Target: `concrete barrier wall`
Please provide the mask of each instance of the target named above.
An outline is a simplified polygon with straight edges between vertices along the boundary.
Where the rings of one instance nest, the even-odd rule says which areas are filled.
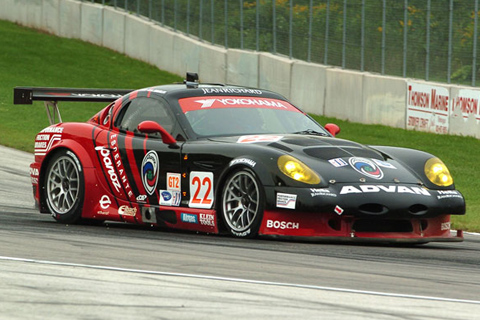
[[[406,129],[407,99],[407,83],[413,80],[358,72],[298,61],[267,53],[221,48],[160,26],[148,20],[111,7],[74,0],[2,0],[0,19],[7,20],[64,37],[81,39],[94,44],[101,45],[149,63],[163,70],[183,76],[187,72],[198,72],[201,81],[224,83],[273,90],[283,95],[306,112],[334,117],[367,124],[381,124]],[[449,133],[480,137],[480,111],[462,111],[456,108],[449,117]],[[475,88],[429,83],[433,86],[444,86],[449,88],[449,99],[454,100],[460,93],[464,96],[475,96],[474,100],[480,105],[480,92],[475,92]]]
[[[324,115],[325,101],[326,75],[327,67],[317,64],[308,63],[301,61],[295,61],[292,66],[290,97],[291,101],[305,112]]]
[[[151,23],[134,15],[128,14],[125,19],[125,30],[124,34],[125,40],[125,54],[136,59],[146,62],[151,62],[149,61],[150,55],[150,37]]]
[[[81,38],[81,3],[77,1],[63,0],[59,2],[59,30],[54,33],[60,36],[68,38]]]
[[[348,120],[355,122],[362,122],[364,117],[363,102],[363,81],[364,73],[354,71],[332,68],[326,69],[326,81],[325,108],[324,115]]]
[[[406,85],[405,79],[401,78],[384,76],[369,74],[365,74],[363,78],[363,99],[362,103],[363,114],[362,123],[371,124],[379,124],[401,128],[405,128]]]
[[[60,29],[59,8],[60,0],[44,0],[42,9],[43,13],[42,18],[42,25],[44,30],[50,33],[54,34],[58,34]]]
[[[263,53],[259,53],[258,86],[263,89],[271,90],[279,93],[288,98],[290,98],[290,85],[293,60],[284,57],[278,56],[268,53]]]
[[[161,27],[157,25],[152,25],[150,33],[150,55],[149,59],[150,63],[156,66],[160,69],[167,71],[171,73],[175,73],[174,64],[176,57],[174,50],[174,40],[177,34],[170,30]]]
[[[259,76],[258,77],[259,67],[259,57],[258,53],[250,51],[246,51],[237,49],[227,49],[227,60],[226,83],[249,87],[257,87],[259,86],[258,82]]]
[[[101,46],[103,43],[103,6],[92,3],[83,2],[81,6],[81,20],[80,39],[84,41],[89,42]]]
[[[180,75],[184,75],[187,71],[199,73],[200,47],[200,43],[191,38],[181,34],[175,34],[173,44],[173,53],[174,57],[173,62],[173,73]],[[203,75],[198,75],[201,77]]]
[[[20,0],[13,2],[13,6],[9,9],[5,8],[2,4],[2,10],[12,10],[12,17],[11,21],[21,24],[28,27],[37,28],[42,28],[43,1],[44,0]]]
[[[203,43],[199,45],[200,52],[199,53],[199,73],[200,81],[212,83],[226,83],[227,55],[227,51],[225,48],[216,46],[208,45]]]
[[[125,22],[127,14],[109,7],[105,7],[103,11],[103,35],[102,37],[104,46],[113,50],[121,53],[125,53]]]

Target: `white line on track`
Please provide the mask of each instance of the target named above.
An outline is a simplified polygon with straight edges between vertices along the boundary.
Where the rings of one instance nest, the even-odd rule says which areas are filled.
[[[472,304],[480,305],[480,300],[471,300],[444,298],[439,297],[412,295],[395,293],[379,292],[340,288],[298,284],[275,282],[223,277],[189,274],[155,271],[136,269],[122,268],[103,266],[61,262],[60,262],[10,257],[0,256],[0,260],[42,264],[60,266],[75,267],[110,271],[125,272],[156,275],[169,276],[184,277],[209,280],[226,281],[242,283],[248,283],[262,285],[267,285],[289,287],[339,292],[389,297],[390,297],[436,301]]]
[[[480,236],[480,233],[470,232],[464,232],[464,234],[475,235],[476,236]]]

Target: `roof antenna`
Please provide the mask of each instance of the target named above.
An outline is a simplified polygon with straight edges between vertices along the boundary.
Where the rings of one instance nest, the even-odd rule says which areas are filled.
[[[198,88],[198,80],[199,78],[197,73],[189,72],[187,72],[186,75],[186,80],[184,80],[185,85],[186,83],[187,88]]]

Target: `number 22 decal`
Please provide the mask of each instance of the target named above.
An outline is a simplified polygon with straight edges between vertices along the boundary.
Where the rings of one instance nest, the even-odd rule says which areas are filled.
[[[194,208],[205,208],[209,209],[212,207],[214,198],[213,177],[213,173],[209,172],[200,172],[192,171],[190,174],[190,181],[189,185],[190,191],[190,197],[189,207]]]

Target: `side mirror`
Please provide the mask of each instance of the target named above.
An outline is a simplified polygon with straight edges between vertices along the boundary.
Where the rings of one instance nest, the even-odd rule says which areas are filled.
[[[177,145],[177,141],[160,125],[156,122],[147,120],[140,123],[137,127],[138,130],[143,133],[148,134],[156,133],[160,133],[162,138],[163,143],[174,147],[178,147]]]
[[[327,131],[335,137],[339,132],[340,134],[340,127],[338,125],[331,123],[329,123],[324,126]]]

